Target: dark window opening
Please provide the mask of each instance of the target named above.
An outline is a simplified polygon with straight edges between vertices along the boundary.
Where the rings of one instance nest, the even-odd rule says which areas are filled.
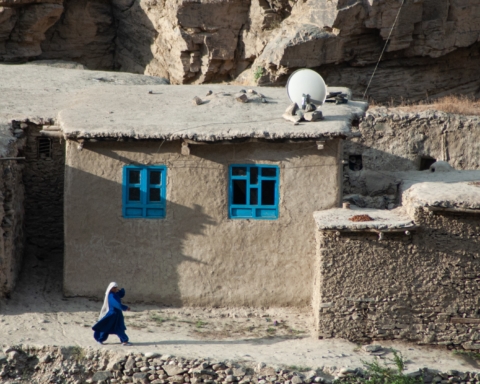
[[[37,150],[38,158],[51,158],[52,156],[52,141],[50,138],[42,137],[38,137],[37,140]]]
[[[263,180],[262,183],[262,194],[261,198],[262,202],[262,205],[274,205],[275,203],[275,185],[276,181],[272,180]]]
[[[232,175],[237,176],[245,176],[247,171],[246,168],[247,167],[233,167],[232,170]]]
[[[258,168],[254,167],[251,167],[250,172],[250,184],[255,185],[258,183]]]
[[[152,202],[159,202],[161,201],[161,197],[160,190],[159,188],[150,188],[150,197],[149,201]]]
[[[362,155],[350,155],[349,158],[349,169],[353,171],[358,171],[362,170],[363,166]]]
[[[130,170],[129,173],[129,183],[132,184],[139,184],[140,182],[140,171],[138,170]]]
[[[129,188],[129,193],[128,200],[131,201],[140,201],[140,188]]]
[[[420,164],[420,170],[428,170],[432,164],[436,162],[436,159],[429,157],[421,157]]]
[[[261,168],[262,176],[271,177],[275,177],[276,175],[276,168]]]
[[[161,182],[161,172],[159,171],[150,171],[150,184],[159,185]]]
[[[258,203],[258,189],[256,188],[252,188],[250,191],[250,204],[253,205],[257,205]]]
[[[233,180],[233,204],[247,204],[246,184],[247,184],[246,180]]]

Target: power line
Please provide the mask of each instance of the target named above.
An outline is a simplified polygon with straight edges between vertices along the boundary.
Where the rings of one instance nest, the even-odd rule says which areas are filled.
[[[391,29],[384,46],[376,65],[368,84],[364,93],[363,98],[364,100],[365,98],[368,90],[375,74],[381,60],[385,51],[396,23],[400,14],[400,12],[404,4],[405,0],[402,0],[402,2]]]

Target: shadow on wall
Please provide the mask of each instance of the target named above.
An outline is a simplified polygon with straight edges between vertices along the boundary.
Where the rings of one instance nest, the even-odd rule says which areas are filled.
[[[65,214],[66,240],[64,266],[64,292],[66,296],[85,296],[99,298],[103,297],[105,288],[112,281],[116,281],[127,290],[126,300],[130,302],[155,302],[161,305],[182,306],[182,302],[179,284],[179,266],[183,263],[205,263],[185,253],[184,244],[188,236],[203,236],[206,227],[215,223],[210,216],[206,215],[202,207],[195,205],[191,208],[174,203],[167,199],[167,217],[163,219],[127,219],[122,217],[122,184],[67,166],[66,173],[68,180],[65,198]],[[88,199],[81,198],[88,195]]]
[[[142,8],[139,1],[131,0],[112,0],[113,16],[115,20],[116,28],[115,46],[114,69],[120,71],[144,74],[146,67],[151,63],[154,58],[152,51],[152,47],[157,39],[158,33],[155,27]]]

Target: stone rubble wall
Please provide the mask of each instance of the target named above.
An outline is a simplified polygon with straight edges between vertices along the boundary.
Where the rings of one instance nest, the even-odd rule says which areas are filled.
[[[24,166],[24,162],[20,160],[1,160],[0,165],[0,260],[0,297],[9,296],[10,292],[14,289],[16,280],[20,271],[23,256],[24,246],[24,209],[23,205],[24,201],[24,187],[22,177]],[[6,137],[2,135],[2,157],[18,157],[22,156],[22,149],[25,141],[23,130],[27,125],[18,123],[6,131]]]
[[[480,294],[480,216],[476,214],[445,214],[429,213],[421,207],[415,210],[415,221],[421,228],[410,233],[385,233],[382,241],[377,233],[355,232],[317,232],[317,273],[314,286],[316,300],[314,304],[315,324],[318,335],[325,338],[338,337],[361,342],[385,339],[402,339],[422,344],[443,345],[480,351],[479,313]]]
[[[92,383],[105,384],[113,383],[164,384],[197,384],[201,383],[210,384],[230,383],[257,384],[277,383],[288,384],[305,384],[316,383],[351,382],[352,376],[363,377],[365,373],[360,369],[319,369],[301,373],[285,368],[273,368],[261,363],[242,364],[231,361],[214,362],[208,359],[188,359],[152,352],[142,353],[117,353],[106,350],[83,349],[79,347],[48,347],[6,346],[0,354],[0,376],[2,383],[11,384],[18,382],[43,383],[88,384]],[[425,368],[408,375],[429,384],[442,382],[480,383],[480,373],[449,371],[443,373]]]
[[[0,169],[0,236],[0,297],[8,297],[13,290],[22,267],[24,252],[33,252],[37,258],[49,258],[56,257],[58,261],[63,255],[63,188],[65,161],[64,143],[60,143],[60,139],[52,139],[52,158],[38,157],[37,140],[42,123],[50,124],[51,122],[40,119],[37,123],[14,121],[0,133],[0,145],[1,157],[25,157],[25,160],[0,160]]]
[[[445,113],[440,111],[429,110],[421,112],[407,112],[397,108],[378,107],[369,110],[357,127],[353,127],[353,136],[344,142],[344,169],[343,192],[345,200],[362,207],[385,209],[399,203],[398,188],[400,181],[389,172],[419,170],[423,158],[429,158],[440,161],[446,161],[457,170],[473,170],[480,169],[480,117]],[[350,169],[350,162],[354,156],[361,156],[363,169],[356,171]]]
[[[28,124],[25,152],[26,159],[23,180],[25,188],[25,215],[26,251],[42,259],[56,257],[63,258],[64,233],[63,214],[64,179],[65,169],[65,141],[61,141],[57,138],[50,138],[52,145],[51,150],[51,156],[39,155],[37,147],[41,129],[41,125]]]

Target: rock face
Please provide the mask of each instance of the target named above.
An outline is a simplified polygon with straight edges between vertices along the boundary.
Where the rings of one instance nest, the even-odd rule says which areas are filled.
[[[56,23],[62,14],[64,9],[61,0],[53,0],[41,2],[37,1],[19,0],[13,0],[9,1],[0,1],[0,58],[7,60],[20,60],[40,55],[41,53],[40,43],[45,39],[45,32]]]
[[[294,69],[306,67],[318,70],[329,84],[350,86],[358,97],[363,95],[384,46],[385,53],[367,94],[379,102],[401,97],[415,99],[452,93],[477,94],[480,84],[476,68],[480,57],[480,6],[476,0],[419,0],[402,2],[398,0],[204,0],[196,2],[180,0],[0,0],[0,60],[22,60],[36,58],[74,60],[92,69],[114,69],[165,77],[173,83],[203,83],[236,79],[241,82],[274,85],[283,84]]]
[[[47,31],[45,40],[41,44],[42,53],[39,59],[58,59],[76,61],[91,69],[112,69],[113,65],[115,28],[110,1],[106,0],[67,0],[64,4],[64,11],[57,23]]]
[[[237,65],[243,70],[246,66],[239,52],[255,57],[254,53],[247,52],[244,46],[243,37],[248,35],[250,24],[259,24],[260,28],[265,25],[268,15],[276,15],[275,11],[268,13],[257,3],[257,7],[249,1],[241,0],[229,0],[225,1],[211,0],[199,2],[182,1],[161,3],[156,1],[140,2],[117,0],[114,2],[114,13],[118,23],[116,44],[117,50],[115,65],[120,70],[142,73],[169,78],[172,83],[201,83],[229,79],[235,74]],[[250,12],[254,12],[254,18],[250,17]]]
[[[478,52],[480,7],[474,2],[439,0],[422,0],[405,2],[402,8],[400,1],[360,1],[348,0],[330,1],[308,0],[296,4],[291,15],[282,25],[253,64],[253,68],[264,68],[264,73],[260,80],[266,84],[284,82],[287,76],[293,69],[305,67],[315,68],[324,75],[328,83],[348,84],[359,96],[363,93],[390,32],[391,37],[384,56],[368,95],[382,101],[392,97],[404,97],[419,98],[452,90],[475,93],[476,89],[466,85],[473,83],[479,87],[473,71],[474,62],[478,62]],[[398,18],[392,31],[397,14]]]

